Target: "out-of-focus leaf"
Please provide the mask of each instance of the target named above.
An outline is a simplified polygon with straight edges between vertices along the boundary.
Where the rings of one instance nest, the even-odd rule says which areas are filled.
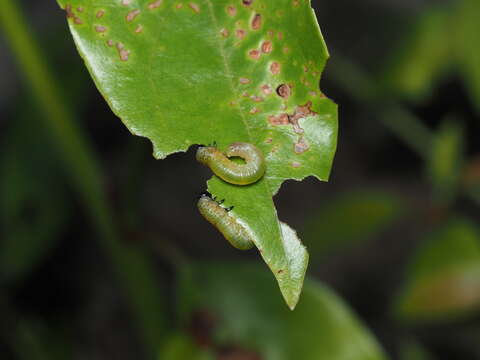
[[[295,259],[295,264],[291,263],[292,257],[284,246],[283,232],[272,198],[286,179],[300,180],[312,175],[321,180],[328,180],[336,146],[337,122],[337,107],[319,91],[318,85],[328,54],[310,1],[272,0],[243,1],[239,0],[200,0],[182,3],[158,0],[95,1],[91,0],[57,0],[66,11],[75,42],[97,86],[114,111],[134,134],[146,137],[153,142],[155,158],[164,158],[173,153],[187,150],[191,145],[216,143],[222,151],[231,143],[240,141],[254,144],[264,152],[268,170],[263,179],[248,187],[235,186],[214,178],[209,183],[209,192],[236,208],[232,214],[249,228],[253,241],[276,277],[288,305],[293,308],[297,302],[302,284],[296,276],[299,268],[306,268],[306,255]]]
[[[189,337],[188,335],[176,334],[178,335],[173,335],[168,339],[167,339],[162,348],[157,359],[160,360],[214,360],[214,357],[205,350],[200,349]]]
[[[442,203],[448,203],[455,199],[458,189],[459,181],[463,166],[463,154],[464,134],[461,124],[457,118],[448,118],[441,126],[435,135],[433,140],[429,163],[428,164],[428,175],[433,187],[434,197]]]
[[[457,38],[454,43],[455,51],[458,61],[459,71],[464,75],[464,79],[470,91],[470,95],[472,100],[472,104],[480,111],[480,48],[478,45],[478,37],[480,33],[480,23],[479,19],[480,9],[480,1],[476,0],[464,0],[459,2],[459,10],[455,18],[455,24],[453,32],[457,34]]]
[[[0,248],[0,276],[3,281],[18,281],[25,275],[48,254],[58,239],[60,233],[68,223],[69,207],[65,186],[63,185],[55,154],[50,148],[46,135],[39,122],[29,112],[28,116],[19,116],[12,125],[5,137],[0,156],[0,222],[1,233]]]
[[[15,319],[14,329],[11,329],[10,338],[11,344],[15,353],[20,360],[28,360],[32,359],[39,360],[65,360],[72,359],[72,352],[71,345],[64,333],[49,328],[43,323],[37,320],[28,319]]]
[[[419,343],[415,341],[409,340],[404,343],[401,350],[401,360],[433,360],[433,358],[429,352]]]
[[[189,303],[187,313],[192,314],[199,310],[209,313],[213,321],[211,339],[216,346],[242,348],[258,353],[261,360],[289,360],[293,359],[310,360],[326,359],[331,360],[343,360],[347,359],[364,360],[386,359],[385,355],[372,335],[338,297],[328,289],[312,281],[305,282],[304,293],[295,311],[291,313],[273,293],[274,287],[269,276],[258,267],[253,265],[198,264],[192,268],[186,285],[181,284],[190,296],[186,301]],[[194,292],[191,288],[192,284],[197,284]]]
[[[419,322],[439,320],[452,318],[470,313],[480,308],[480,235],[478,227],[470,221],[457,219],[452,221],[429,237],[429,241],[419,249],[408,269],[406,281],[397,299],[396,306],[397,315],[403,320],[409,322]]]
[[[383,80],[388,88],[409,98],[414,101],[418,101],[429,95],[436,82],[449,68],[453,59],[451,51],[452,34],[449,24],[451,20],[451,8],[444,6],[435,6],[424,13],[414,22],[406,39],[392,55],[386,66]]]
[[[321,210],[307,221],[304,232],[306,244],[310,252],[318,258],[319,254],[324,255],[331,251],[339,248],[356,244],[372,239],[383,231],[400,217],[404,211],[403,203],[399,197],[391,193],[380,191],[362,191],[349,192],[329,201]]]

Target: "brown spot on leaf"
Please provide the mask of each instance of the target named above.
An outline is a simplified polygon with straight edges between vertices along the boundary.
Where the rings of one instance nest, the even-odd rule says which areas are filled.
[[[255,0],[242,0],[242,4],[246,6],[250,6],[253,2]]]
[[[236,29],[236,34],[237,38],[238,38],[242,40],[244,39],[246,35],[246,31],[242,29],[238,29],[237,31]]]
[[[183,7],[183,3],[179,3],[175,6],[176,8],[177,9],[182,9]]]
[[[283,48],[283,52],[286,54],[290,52],[290,48],[286,46]]]
[[[114,44],[113,40],[109,39],[111,40],[109,40],[105,43],[110,47],[112,47]]]
[[[253,19],[251,23],[251,26],[253,30],[259,30],[261,28],[262,24],[262,15],[260,14],[256,14]]]
[[[294,7],[298,7],[300,2],[299,0],[293,0],[292,4]]]
[[[73,18],[74,16],[74,14],[72,10],[72,6],[71,4],[67,4],[65,7],[66,14],[67,18]]]
[[[227,29],[223,28],[220,32],[222,36],[226,38],[227,37],[229,36],[229,31]]]
[[[249,53],[250,58],[255,59],[253,60],[258,60],[260,58],[261,54],[259,50],[253,49],[255,50],[251,50]]]
[[[83,13],[84,9],[83,7],[79,7],[78,6],[77,11],[81,13],[82,11]]]
[[[255,114],[259,112],[260,111],[257,107],[253,107],[250,111],[250,114],[254,115]]]
[[[312,110],[311,111],[312,102],[310,101],[305,104],[305,105],[297,107],[295,113],[289,117],[290,122],[292,125],[295,133],[299,134],[303,134],[304,133],[304,129],[300,127],[299,120],[307,117],[313,115],[317,114]]]
[[[98,19],[103,17],[105,13],[105,11],[103,10],[99,10],[96,14],[96,18],[98,18]]]
[[[267,138],[265,141],[265,143],[270,144],[274,141],[273,140],[272,138]]]
[[[95,31],[99,33],[103,33],[108,29],[104,26],[98,25],[96,26],[95,27]]]
[[[131,1],[129,0],[122,0],[121,3],[122,5],[127,6],[129,5]]]
[[[261,48],[263,53],[270,53],[272,51],[273,47],[273,45],[271,41],[265,41],[264,43],[263,41]]]
[[[140,14],[140,10],[138,9],[137,9],[130,11],[126,16],[127,23],[132,21]]]
[[[290,124],[288,114],[284,113],[281,114],[277,116],[274,116],[272,115],[268,117],[268,120],[271,125],[275,126],[282,125],[286,125]]]
[[[301,164],[299,162],[293,161],[295,162],[291,162],[293,163],[291,164],[293,168],[297,168],[301,167]]]
[[[277,62],[273,62],[270,67],[270,70],[273,75],[277,75],[279,74],[281,69],[281,65]]]
[[[200,13],[200,6],[198,4],[194,3],[192,3],[192,2],[187,5],[196,13]]]
[[[269,95],[272,94],[273,91],[269,84],[263,84],[261,88],[263,92],[265,95]]]
[[[253,95],[252,94],[251,99],[255,102],[263,102],[264,100],[264,98],[259,96]]]
[[[285,271],[281,269],[277,271],[277,274],[281,274]]]
[[[128,61],[130,53],[130,51],[125,49],[124,44],[123,44],[119,42],[116,46],[118,51],[119,55],[121,61]]]
[[[250,79],[246,78],[240,78],[240,80],[239,80],[241,84],[248,84],[250,83]]]
[[[140,24],[138,24],[134,32],[138,34],[143,32],[143,26]]]
[[[276,91],[279,96],[285,99],[288,99],[291,95],[291,88],[289,85],[285,84],[281,84],[281,85],[277,87]]]
[[[148,8],[151,10],[155,9],[161,6],[163,0],[159,0],[152,2],[148,4]]]
[[[227,7],[227,11],[228,15],[233,16],[231,17],[235,17],[237,13],[237,8],[235,6],[231,5]]]

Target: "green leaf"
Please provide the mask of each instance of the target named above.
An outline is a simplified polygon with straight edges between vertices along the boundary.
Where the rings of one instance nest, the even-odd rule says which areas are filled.
[[[156,158],[164,158],[170,154],[186,150],[194,144],[216,143],[222,151],[231,143],[240,141],[254,144],[264,152],[267,163],[266,176],[253,186],[239,187],[225,183],[214,177],[209,183],[209,191],[235,208],[234,215],[249,227],[264,259],[275,274],[288,305],[293,308],[297,302],[302,284],[297,274],[305,272],[307,255],[303,249],[299,258],[290,255],[284,245],[292,241],[285,240],[272,198],[286,179],[300,180],[312,175],[321,180],[328,179],[336,147],[337,125],[337,107],[318,90],[318,81],[329,56],[309,0],[257,0],[251,3],[238,0],[198,0],[186,2],[174,2],[170,0],[60,0],[60,5],[65,8],[75,42],[97,86],[112,108],[133,134],[146,137],[152,141]],[[300,249],[299,241],[295,236],[295,249]]]
[[[431,235],[429,240],[418,252],[409,266],[406,281],[397,299],[396,310],[401,319],[410,322],[422,322],[453,318],[467,314],[480,309],[480,232],[476,225],[467,220],[456,219],[452,221],[444,227]]]
[[[414,101],[418,101],[430,95],[431,91],[440,77],[448,70],[453,62],[453,57],[451,46],[453,38],[450,26],[452,9],[444,5],[436,5],[417,18],[412,24],[404,40],[392,54],[391,58],[387,61],[383,80],[390,89],[405,96]]]
[[[329,200],[327,205],[307,221],[305,228],[305,242],[310,252],[316,256],[325,255],[337,249],[358,244],[372,239],[394,223],[404,212],[402,200],[395,195],[387,192],[371,190],[358,191],[351,191]]]
[[[433,139],[432,149],[428,165],[428,176],[433,187],[434,197],[442,203],[449,203],[454,200],[458,190],[460,177],[464,163],[464,153],[463,145],[465,141],[463,130],[459,119],[455,118],[448,118],[443,123],[436,133]]]
[[[30,111],[24,111],[20,110],[20,114],[11,125],[7,132],[0,156],[0,220],[0,272],[2,280],[8,282],[19,281],[44,259],[60,238],[61,232],[67,227],[70,211],[70,205],[65,199],[67,195],[65,187],[61,180],[62,176],[58,169],[58,158],[49,145],[40,123],[35,119]]]
[[[189,303],[186,313],[191,315],[199,309],[210,314],[214,321],[212,335],[213,345],[220,347],[234,347],[258,353],[260,358],[266,360],[288,360],[292,359],[311,360],[325,359],[334,360],[351,359],[353,353],[355,360],[374,360],[387,359],[372,335],[338,297],[330,290],[314,281],[306,281],[303,297],[294,312],[288,312],[278,297],[272,295],[273,287],[268,275],[258,267],[250,264],[239,265],[211,264],[197,264],[191,271],[193,278],[186,278],[187,284],[181,284],[187,290],[186,294],[180,294],[179,298]]]
[[[470,92],[472,103],[480,111],[480,48],[478,45],[478,35],[480,32],[480,23],[478,20],[478,15],[480,12],[480,2],[476,0],[464,0],[459,3],[459,8],[455,18],[455,29],[458,37],[454,44],[455,48],[455,53],[458,59],[458,64],[460,72],[464,75],[464,80]]]

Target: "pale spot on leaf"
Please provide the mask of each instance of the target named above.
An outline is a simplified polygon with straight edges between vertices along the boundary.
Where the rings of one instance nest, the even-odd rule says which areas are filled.
[[[138,9],[137,9],[130,11],[126,16],[126,20],[129,22],[133,21],[140,13],[140,10]]]
[[[195,13],[199,13],[200,11],[200,6],[198,4],[194,3],[189,3],[188,5]]]
[[[280,73],[281,67],[279,63],[277,62],[273,62],[270,67],[270,70],[273,75],[278,75]]]
[[[161,6],[162,2],[162,0],[159,0],[152,2],[149,4],[148,3],[148,8],[151,10],[155,9]]]

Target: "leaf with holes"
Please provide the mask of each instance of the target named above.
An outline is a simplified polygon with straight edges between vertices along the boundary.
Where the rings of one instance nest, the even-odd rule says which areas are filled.
[[[196,0],[190,1],[154,0],[58,0],[66,14],[75,42],[98,87],[112,108],[133,134],[146,137],[152,141],[156,158],[164,158],[170,154],[187,150],[191,145],[216,143],[222,152],[233,142],[248,142],[263,150],[267,165],[266,176],[254,185],[239,187],[226,183],[213,176],[208,185],[211,194],[226,200],[226,206],[235,206],[232,214],[248,227],[263,258],[275,274],[288,305],[293,308],[298,300],[308,259],[308,255],[293,230],[279,222],[272,198],[286,179],[301,180],[310,175],[327,181],[336,147],[337,107],[319,91],[318,85],[328,54],[309,0]]]

